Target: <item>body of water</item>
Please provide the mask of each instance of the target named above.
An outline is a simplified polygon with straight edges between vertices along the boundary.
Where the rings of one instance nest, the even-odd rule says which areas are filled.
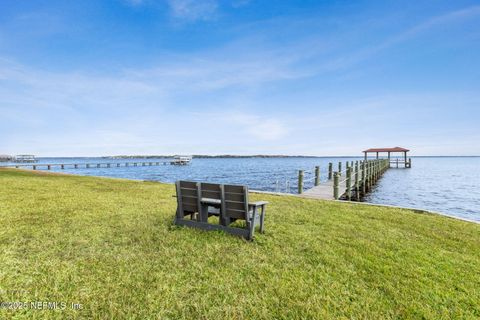
[[[386,172],[372,191],[365,199],[366,202],[428,209],[467,219],[480,221],[480,157],[412,157],[412,169],[391,169]],[[321,179],[326,181],[328,163],[333,162],[336,169],[338,162],[361,160],[361,158],[333,157],[323,158],[228,158],[194,159],[189,166],[174,166],[170,165],[152,166],[97,168],[86,169],[84,165],[78,169],[53,167],[52,171],[86,175],[169,182],[173,182],[179,179],[248,185],[252,189],[295,193],[297,189],[298,169],[305,169],[305,189],[313,187],[314,167],[318,165],[321,167]],[[40,158],[38,163],[76,163],[80,164],[100,162],[104,163],[147,162],[165,161],[169,159],[111,159],[89,158]]]

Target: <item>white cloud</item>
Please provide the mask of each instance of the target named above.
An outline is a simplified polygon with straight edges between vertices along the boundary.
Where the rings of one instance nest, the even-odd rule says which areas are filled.
[[[477,5],[450,12],[432,17],[424,21],[386,39],[375,45],[371,45],[366,48],[341,57],[328,63],[329,68],[338,69],[348,67],[371,57],[377,54],[383,50],[385,50],[419,36],[423,33],[427,32],[437,27],[450,24],[459,23],[480,16],[480,6]]]
[[[241,128],[253,138],[258,139],[265,141],[271,141],[278,140],[283,137],[286,136],[289,131],[285,123],[277,119],[269,117],[264,116],[260,116],[252,114],[231,114],[226,117],[235,124],[238,124],[240,128]]]
[[[478,6],[428,21],[398,36],[396,41],[389,40],[370,51],[345,54],[323,46],[323,39],[318,36],[270,46],[257,38],[231,42],[228,46],[186,55],[160,56],[161,63],[149,68],[130,70],[117,70],[113,75],[81,72],[48,72],[0,59],[0,149],[10,150],[14,153],[35,153],[41,155],[99,155],[125,153],[238,153],[271,152],[297,154],[348,154],[357,149],[356,143],[381,143],[402,145],[417,138],[405,135],[409,125],[417,129],[432,123],[441,127],[442,119],[436,120],[434,106],[443,104],[444,111],[450,103],[453,110],[457,102],[465,108],[467,96],[453,97],[431,93],[435,97],[404,96],[380,97],[376,95],[369,101],[356,100],[350,103],[340,96],[328,104],[320,92],[316,101],[280,101],[278,109],[290,114],[292,106],[310,103],[312,111],[291,119],[274,111],[272,106],[261,104],[270,101],[267,93],[255,94],[277,81],[299,79],[352,66],[374,54],[379,50],[406,40],[441,23],[449,23],[480,14]],[[188,19],[204,19],[217,13],[218,5],[202,8],[199,1],[170,1],[176,6],[178,17]],[[344,144],[338,150],[338,137],[344,140],[348,132],[359,140]],[[195,116],[185,113],[193,110],[203,110]],[[228,89],[233,89],[228,97],[222,95]],[[416,114],[412,121],[405,114]],[[476,133],[469,141],[479,139]],[[393,143],[399,136],[404,140]],[[469,121],[464,127],[473,127]],[[321,56],[327,48],[327,56]],[[256,101],[257,96],[264,101]],[[365,125],[358,126],[359,121]]]
[[[218,7],[218,2],[215,0],[168,0],[169,5],[173,16],[177,18],[180,18],[192,21],[197,20],[209,20],[215,17]]]

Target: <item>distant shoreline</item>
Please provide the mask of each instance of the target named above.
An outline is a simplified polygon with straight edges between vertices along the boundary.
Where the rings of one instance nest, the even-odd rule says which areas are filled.
[[[200,159],[227,158],[233,158],[231,159],[240,158],[238,159],[247,158],[363,158],[363,155],[344,155],[340,156],[336,155],[324,156],[295,155],[192,155],[193,158]],[[173,158],[175,155],[119,155],[117,156],[49,156],[45,157],[41,156],[38,156],[37,159],[41,158],[46,159],[55,158],[59,158],[86,159],[92,158],[105,159],[145,159],[168,158]],[[464,156],[410,156],[410,158],[479,158],[480,155],[466,155]]]

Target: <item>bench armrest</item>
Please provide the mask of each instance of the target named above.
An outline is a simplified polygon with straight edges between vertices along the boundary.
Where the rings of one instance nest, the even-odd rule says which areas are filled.
[[[253,202],[249,203],[249,207],[257,207],[266,205],[269,203],[266,201],[256,201],[258,202]]]

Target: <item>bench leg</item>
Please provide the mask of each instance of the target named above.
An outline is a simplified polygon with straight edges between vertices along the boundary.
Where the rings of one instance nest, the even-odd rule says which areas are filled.
[[[260,233],[264,233],[264,223],[266,208],[267,207],[263,205],[261,210],[260,223]]]
[[[248,222],[249,234],[248,240],[253,240],[254,233],[255,227],[255,223],[257,212],[257,208],[256,206],[253,210],[252,216],[250,221]]]

